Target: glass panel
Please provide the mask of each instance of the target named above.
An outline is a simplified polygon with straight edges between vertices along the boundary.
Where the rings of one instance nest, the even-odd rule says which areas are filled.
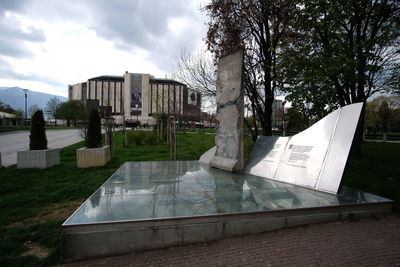
[[[210,167],[197,161],[176,161],[172,162],[127,162],[122,166],[66,221],[65,225],[147,219],[220,214],[302,208],[389,201],[384,198],[356,190],[345,188],[337,195],[325,193],[248,174],[224,172]]]

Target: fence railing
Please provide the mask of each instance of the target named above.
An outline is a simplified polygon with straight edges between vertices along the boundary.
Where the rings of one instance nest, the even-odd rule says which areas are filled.
[[[375,133],[377,134],[371,133],[364,133],[364,140],[371,140],[384,141],[382,142],[389,141],[400,141],[400,135],[398,134],[381,134]]]

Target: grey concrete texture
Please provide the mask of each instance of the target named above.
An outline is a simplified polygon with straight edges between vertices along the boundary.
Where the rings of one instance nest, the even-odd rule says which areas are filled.
[[[0,134],[0,150],[2,158],[2,162],[3,166],[7,167],[11,165],[17,164],[17,151],[21,151],[29,149],[29,131],[19,131],[15,132],[12,132]],[[83,140],[79,129],[72,129],[70,130],[46,130],[46,134],[48,142],[48,148],[60,148],[65,147]]]
[[[210,166],[222,169],[228,171],[240,171],[244,168],[243,144],[244,124],[243,126],[244,106],[244,95],[242,83],[243,69],[243,51],[241,50],[220,59],[218,65],[218,72],[216,98],[217,102],[217,111],[216,118],[218,122],[218,128],[215,142],[217,149],[215,155],[210,162]]]
[[[86,168],[106,165],[111,159],[111,153],[110,146],[102,146],[104,147],[96,148],[86,148],[88,147],[81,148],[76,150],[77,163],[77,167],[80,168]]]
[[[101,258],[67,264],[65,266],[172,266],[316,266],[400,266],[400,216],[390,216],[379,219],[369,218],[353,221],[341,221],[315,224],[278,230],[261,234],[224,239],[211,243],[202,243],[156,250],[113,257]]]
[[[52,148],[54,149],[38,150],[33,150],[17,151],[17,168],[36,168],[43,169],[51,167],[60,164],[60,148]]]
[[[117,255],[141,251],[201,242],[208,242],[228,237],[250,234],[255,234],[278,229],[313,223],[340,220],[351,218],[360,218],[367,217],[372,215],[378,217],[390,212],[392,205],[388,203],[328,207],[264,212],[252,213],[234,214],[223,216],[206,216],[159,220],[150,220],[103,224],[88,224],[63,226],[62,233],[62,250],[63,260],[67,262],[98,257]]]
[[[199,162],[209,165],[211,160],[215,154],[216,150],[216,146],[213,147],[207,151],[200,157]]]

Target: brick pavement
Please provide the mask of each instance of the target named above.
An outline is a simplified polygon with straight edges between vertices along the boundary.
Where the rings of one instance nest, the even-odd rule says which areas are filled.
[[[257,235],[252,235],[221,240],[207,244],[199,244],[175,247],[144,252],[135,254],[97,259],[72,263],[65,266],[183,266],[325,266],[400,266],[400,216],[389,216],[381,219],[368,218],[357,221],[349,221],[322,223],[278,230]]]

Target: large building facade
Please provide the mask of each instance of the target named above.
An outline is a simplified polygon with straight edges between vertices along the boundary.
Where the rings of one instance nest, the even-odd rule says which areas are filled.
[[[100,109],[107,110],[114,119],[117,124],[134,124],[139,123],[153,125],[157,123],[153,115],[164,113],[175,117],[180,120],[191,121],[200,121],[201,94],[189,88],[184,84],[170,79],[158,79],[148,74],[126,73],[122,76],[101,76],[92,78],[85,82],[69,86],[69,100],[80,100],[87,104],[89,103],[98,105]]]
[[[283,101],[281,100],[275,99],[272,104],[272,114],[271,118],[272,128],[275,129],[279,129],[283,128],[284,112],[284,108]]]

